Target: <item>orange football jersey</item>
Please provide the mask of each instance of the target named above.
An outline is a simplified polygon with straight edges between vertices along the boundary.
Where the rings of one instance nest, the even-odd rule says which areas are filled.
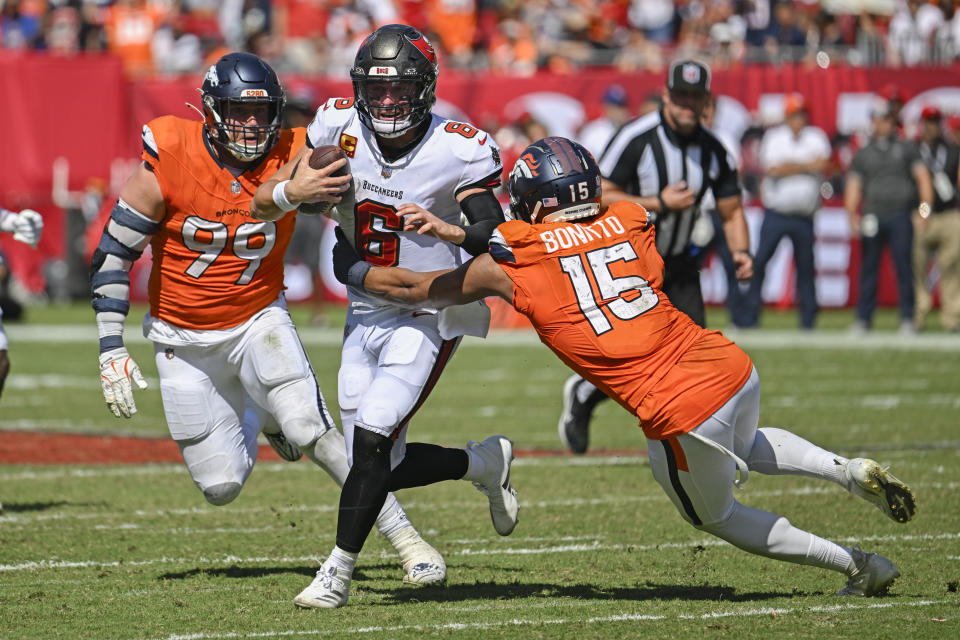
[[[529,224],[515,220],[501,224],[491,242],[491,255],[514,282],[514,306],[529,318],[542,339],[564,362],[637,416],[647,438],[664,439],[690,431],[719,409],[746,381],[753,367],[748,355],[718,332],[702,329],[670,303],[662,291],[663,262],[655,247],[653,226],[648,226],[645,209],[629,202],[617,202],[603,214],[586,222]]]
[[[152,238],[153,266],[149,282],[150,314],[177,326],[190,329],[223,329],[239,325],[275,300],[283,289],[283,258],[295,226],[295,211],[276,221],[262,221],[250,217],[249,205],[257,187],[293,157],[305,142],[305,129],[282,130],[276,144],[257,166],[235,178],[212,154],[202,133],[203,123],[165,115],[152,121],[144,128],[144,148],[141,157],[152,169],[160,185],[166,206],[166,213],[159,232]]]

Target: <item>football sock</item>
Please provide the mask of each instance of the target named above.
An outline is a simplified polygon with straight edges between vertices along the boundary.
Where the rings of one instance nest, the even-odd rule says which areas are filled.
[[[386,500],[390,478],[390,451],[392,447],[392,440],[364,428],[356,428],[354,435],[354,461],[341,492],[337,525],[337,546],[346,551],[356,553],[360,551]]]
[[[383,506],[376,520],[376,526],[380,533],[393,543],[396,536],[400,531],[407,528],[414,529],[406,514],[392,493],[388,493]]]
[[[797,475],[828,480],[845,486],[843,469],[846,459],[825,450],[786,430],[775,428],[762,428],[757,430],[753,445],[745,461],[750,470],[769,475]]]
[[[713,534],[748,552],[798,564],[809,565],[849,574],[853,561],[848,549],[806,531],[796,528],[785,518],[776,514],[747,507],[736,502],[729,518],[719,523],[713,523],[699,528]]]
[[[408,443],[404,459],[392,472],[389,487],[392,492],[399,489],[428,485],[441,481],[461,479],[467,473],[468,463],[467,453],[461,449],[454,449],[426,443]]]
[[[347,575],[352,575],[358,557],[358,553],[350,552],[343,550],[339,546],[335,546],[328,558],[328,562],[331,562],[340,569],[346,572]]]

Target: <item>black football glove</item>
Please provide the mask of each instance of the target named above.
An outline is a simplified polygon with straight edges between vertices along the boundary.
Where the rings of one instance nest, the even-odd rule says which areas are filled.
[[[361,258],[352,246],[339,225],[334,228],[337,241],[333,249],[333,268],[336,279],[343,284],[365,291],[363,283],[367,273],[372,266]]]

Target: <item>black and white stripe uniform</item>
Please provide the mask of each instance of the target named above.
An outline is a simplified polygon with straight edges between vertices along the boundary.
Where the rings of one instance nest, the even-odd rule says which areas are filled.
[[[699,284],[699,264],[689,250],[691,232],[706,190],[711,189],[716,200],[742,194],[735,161],[714,134],[701,126],[689,136],[682,136],[666,123],[662,110],[645,115],[626,124],[614,136],[601,155],[599,166],[603,176],[629,194],[644,197],[657,197],[665,187],[682,181],[697,194],[693,205],[683,210],[660,212],[655,223],[657,248],[664,261],[664,291],[675,305],[702,326],[704,322],[703,302]]]
[[[602,154],[599,164],[603,176],[616,184],[629,194],[645,197],[655,197],[668,185],[683,181],[697,193],[696,202],[692,207],[665,215],[661,212],[656,223],[658,251],[664,258],[684,254],[689,244],[692,226],[701,201],[707,189],[712,189],[716,199],[741,194],[735,162],[714,134],[701,126],[690,137],[682,137],[663,120],[662,112],[653,112],[624,125],[615,135]]]

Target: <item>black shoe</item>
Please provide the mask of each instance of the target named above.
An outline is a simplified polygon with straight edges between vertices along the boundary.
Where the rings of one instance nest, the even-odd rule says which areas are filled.
[[[558,430],[560,438],[566,447],[576,454],[583,454],[587,451],[589,443],[589,423],[595,403],[584,403],[579,401],[577,392],[581,384],[590,384],[578,375],[574,374],[565,383],[563,391],[563,411],[558,424]]]
[[[289,442],[285,437],[282,432],[272,433],[263,432],[269,444],[278,455],[285,460],[295,462],[299,460],[303,455],[299,447]]]

